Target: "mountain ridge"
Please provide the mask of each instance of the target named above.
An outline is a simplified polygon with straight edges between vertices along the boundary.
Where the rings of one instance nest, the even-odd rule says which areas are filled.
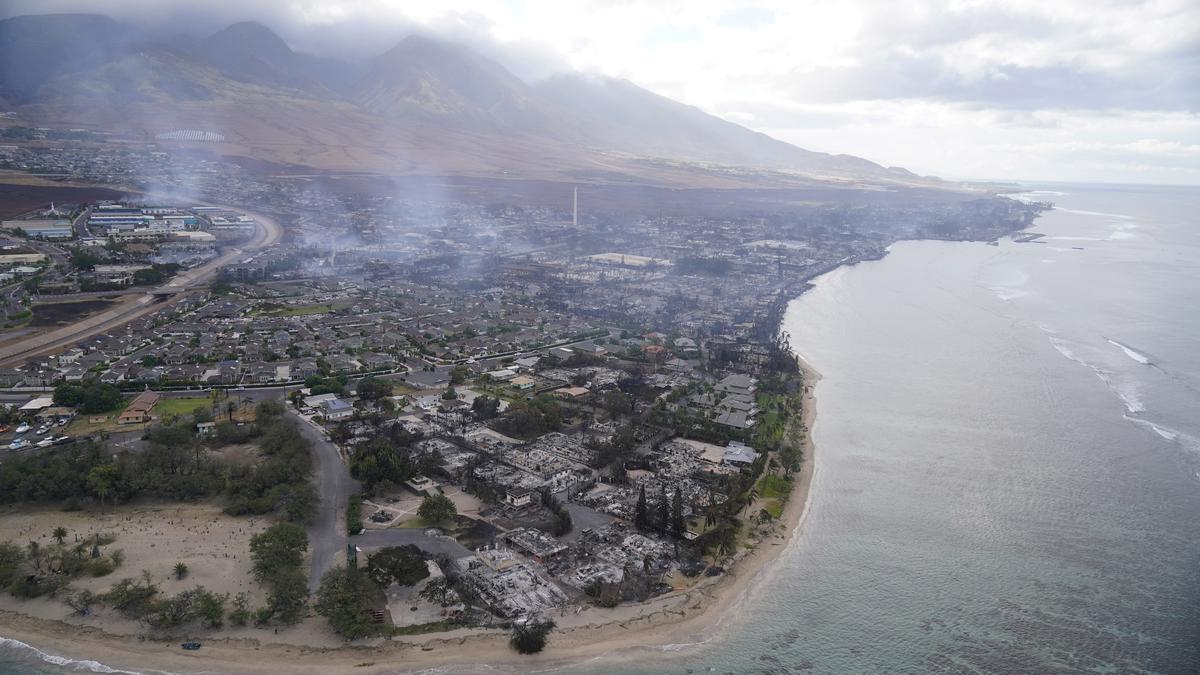
[[[13,65],[33,61],[31,54],[52,43],[61,50],[33,76],[0,65],[0,96],[25,119],[88,125],[87,110],[95,120],[116,119],[124,132],[149,139],[164,130],[209,124],[239,145],[218,151],[298,164],[319,158],[316,168],[347,169],[364,160],[373,170],[386,169],[389,154],[408,170],[466,170],[471,165],[521,168],[521,157],[564,171],[630,171],[631,163],[644,167],[676,163],[723,167],[726,175],[752,176],[761,170],[795,175],[798,179],[931,184],[930,180],[857,157],[808,151],[639,87],[628,80],[564,73],[534,84],[526,83],[500,64],[463,45],[422,34],[412,34],[359,68],[295,51],[266,25],[240,21],[202,39],[165,44],[101,15],[26,15],[0,21],[0,61]],[[348,144],[343,161],[324,139],[361,133],[380,140],[361,147]],[[429,155],[441,139],[454,151],[441,158]],[[472,153],[471,142],[478,143],[481,157],[466,161],[456,155]]]

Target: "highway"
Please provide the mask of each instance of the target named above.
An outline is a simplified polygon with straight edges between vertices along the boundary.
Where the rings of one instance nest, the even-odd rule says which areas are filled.
[[[251,216],[257,224],[254,238],[243,246],[230,249],[217,258],[199,267],[182,272],[166,283],[137,296],[129,297],[119,305],[65,327],[24,338],[0,347],[0,366],[9,367],[19,365],[30,358],[61,349],[79,341],[121,326],[145,315],[178,302],[182,293],[208,282],[221,267],[238,261],[249,253],[275,244],[282,238],[282,227],[274,219],[255,213],[228,207]],[[168,294],[175,294],[170,299],[163,299]]]

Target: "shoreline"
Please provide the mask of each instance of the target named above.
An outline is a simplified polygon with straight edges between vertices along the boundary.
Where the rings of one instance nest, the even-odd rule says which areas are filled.
[[[258,629],[238,629],[236,635],[202,638],[203,648],[193,653],[180,650],[176,640],[148,640],[137,635],[110,633],[95,625],[83,625],[63,619],[41,618],[9,609],[0,609],[0,645],[23,650],[6,639],[19,641],[45,662],[50,654],[58,665],[102,664],[113,672],[148,673],[321,673],[338,672],[375,673],[406,672],[431,668],[470,673],[486,662],[492,671],[517,672],[586,666],[592,660],[603,658],[608,666],[675,650],[682,650],[710,641],[746,602],[757,582],[770,573],[802,528],[810,497],[816,449],[811,435],[817,414],[814,390],[822,376],[796,354],[803,378],[800,423],[806,428],[802,440],[803,462],[782,514],[772,532],[757,542],[753,549],[739,554],[723,576],[701,579],[695,586],[642,603],[609,609],[587,608],[573,615],[556,617],[560,627],[552,633],[545,652],[522,657],[508,647],[508,631],[468,628],[437,634],[373,641],[360,645],[337,644],[335,640],[312,640],[327,631],[322,622],[316,632],[312,621],[277,636]]]

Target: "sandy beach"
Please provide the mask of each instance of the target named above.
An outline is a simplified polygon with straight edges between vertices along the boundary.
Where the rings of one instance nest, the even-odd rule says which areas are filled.
[[[775,528],[750,551],[741,550],[725,575],[703,579],[688,589],[668,593],[649,602],[610,609],[588,607],[579,612],[554,617],[558,624],[544,653],[524,657],[509,649],[507,631],[472,628],[431,635],[379,640],[348,646],[331,633],[320,617],[308,619],[297,627],[284,629],[229,628],[201,636],[203,648],[194,652],[181,651],[175,641],[163,642],[142,638],[135,623],[104,620],[103,626],[68,616],[71,612],[59,601],[18,602],[6,596],[0,603],[0,637],[16,639],[49,654],[94,661],[129,672],[210,673],[392,673],[434,668],[468,671],[483,663],[492,671],[513,672],[568,666],[603,657],[607,666],[659,652],[664,645],[683,646],[707,641],[741,608],[752,588],[768,576],[788,542],[801,530],[813,474],[815,449],[811,439],[816,412],[813,391],[821,376],[801,360],[804,377],[803,413],[805,458],[792,493]],[[110,583],[139,570],[131,536],[113,545],[125,547],[131,558],[126,567],[106,579],[94,580]],[[224,582],[213,578],[189,581],[220,589],[241,582],[242,569],[229,568]],[[198,532],[200,551],[217,543],[220,537]],[[0,539],[26,540],[0,525]],[[192,514],[200,528],[203,514]],[[166,558],[184,552],[162,551]]]

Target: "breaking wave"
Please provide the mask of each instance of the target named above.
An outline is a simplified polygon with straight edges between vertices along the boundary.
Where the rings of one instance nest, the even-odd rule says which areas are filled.
[[[1087,361],[1078,355],[1071,347],[1068,341],[1053,334],[1053,329],[1042,326],[1042,330],[1047,334],[1051,343],[1058,352],[1068,359],[1088,368],[1120,399],[1129,414],[1138,414],[1146,411],[1138,389],[1135,382],[1123,383],[1117,381],[1111,371]]]
[[[1146,419],[1130,415],[1125,415],[1125,419],[1135,424],[1149,428],[1161,437],[1169,441],[1175,441],[1179,439],[1179,432],[1159,425]]]
[[[1135,361],[1144,365],[1154,365],[1152,360],[1147,356],[1126,345],[1112,339],[1106,338],[1107,342],[1119,348],[1130,358]]]
[[[1132,220],[1135,218],[1129,215],[1104,212],[1056,207],[1058,211],[1080,215],[1085,215],[1103,217],[1115,218],[1127,220]]]
[[[55,665],[72,671],[111,674],[140,675],[150,675],[145,672],[114,668],[93,660],[69,658],[48,653],[19,640],[4,637],[0,637],[0,653],[9,652],[17,655],[39,660],[44,663]],[[151,671],[158,675],[171,675],[165,671]]]

